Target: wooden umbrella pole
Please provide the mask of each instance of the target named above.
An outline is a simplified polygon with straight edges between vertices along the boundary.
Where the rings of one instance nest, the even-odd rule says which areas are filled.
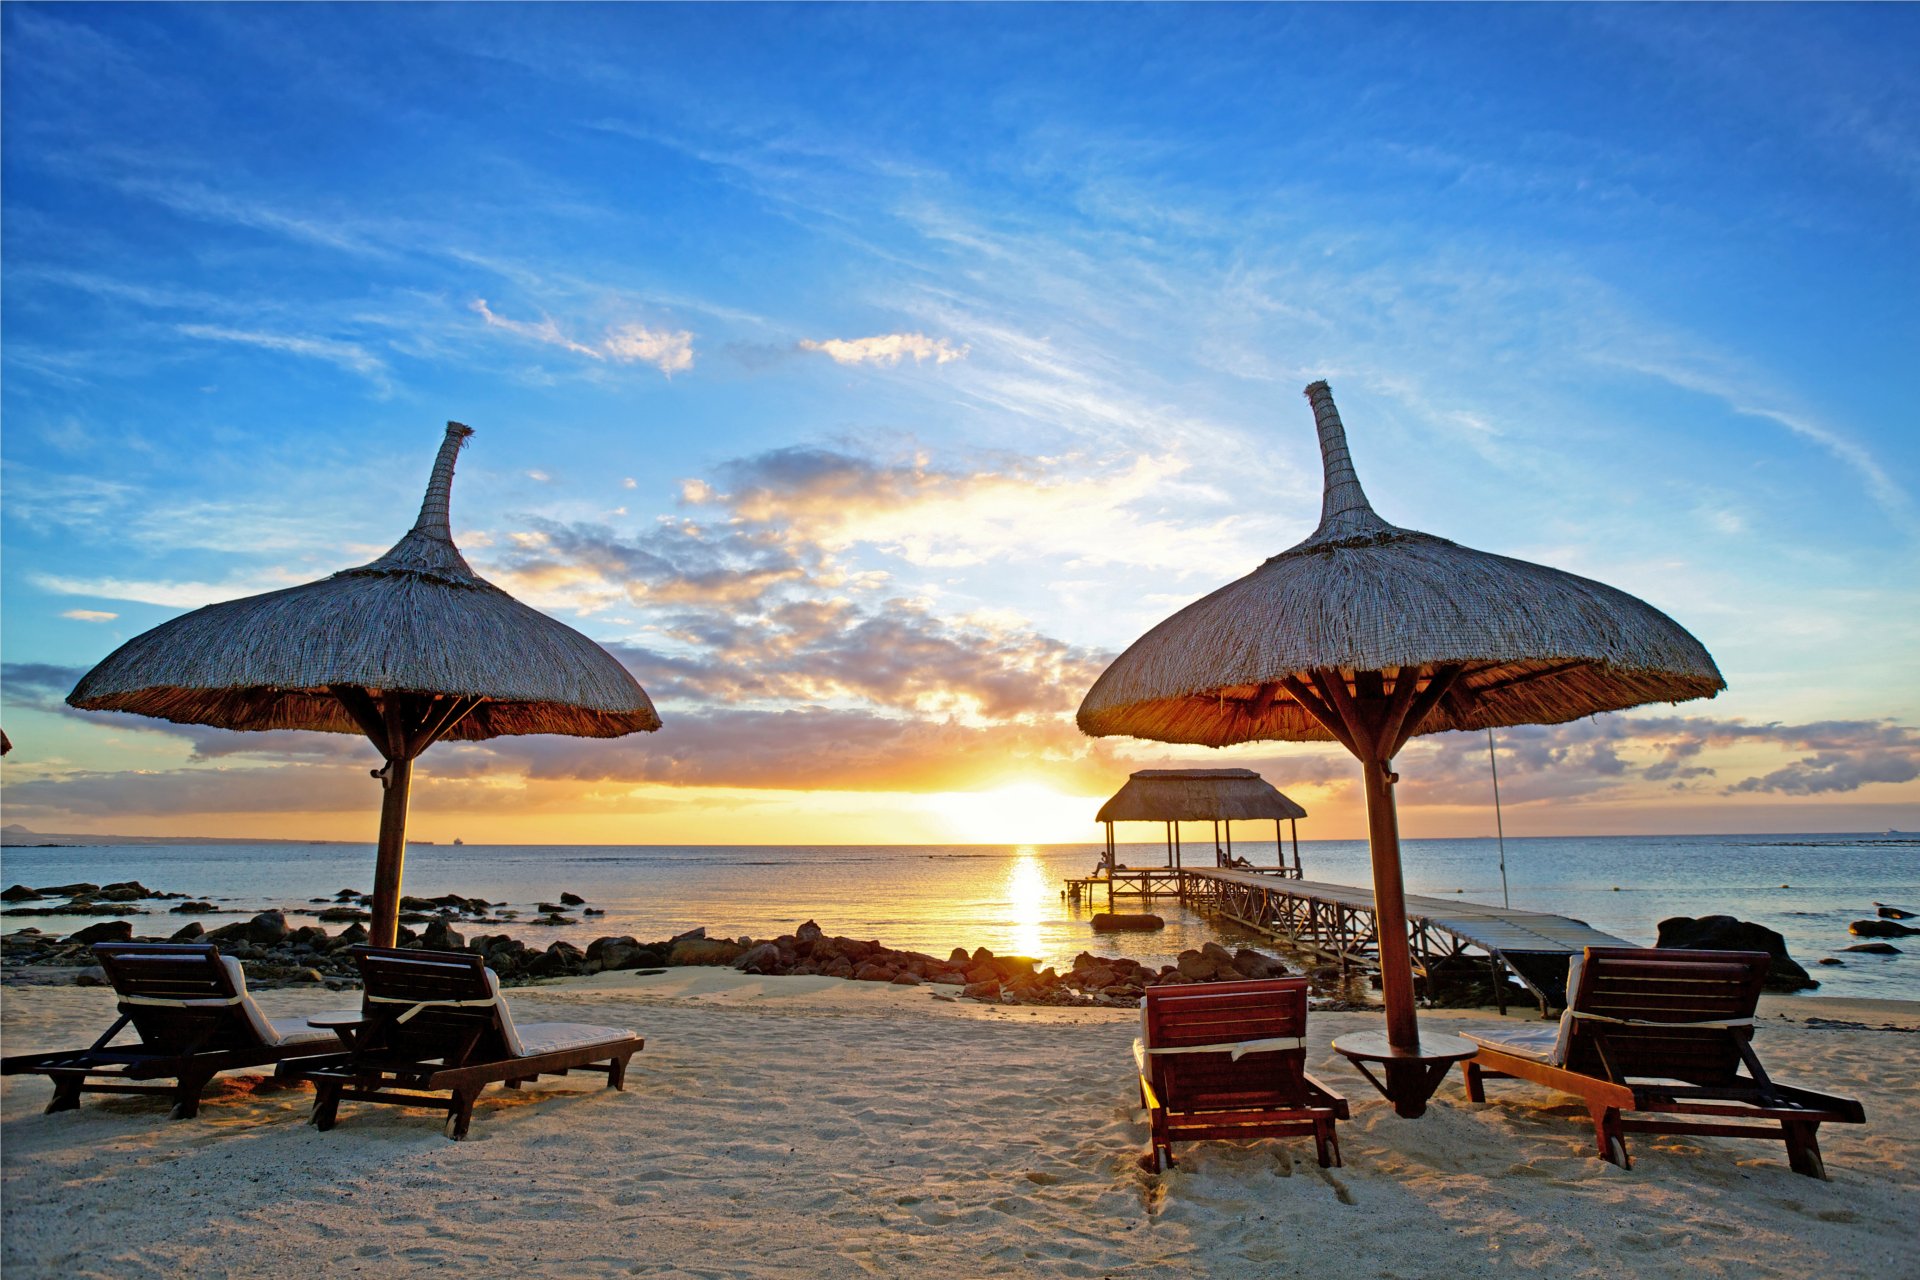
[[[397,944],[398,920],[406,843],[406,830],[413,759],[404,757],[390,760],[380,774],[384,786],[368,940],[373,946],[392,947]]]
[[[1362,759],[1369,822],[1370,852],[1374,889],[1377,945],[1389,1043],[1398,1049],[1418,1050],[1419,1044],[1395,802],[1392,789],[1393,779],[1386,761],[1370,756]]]

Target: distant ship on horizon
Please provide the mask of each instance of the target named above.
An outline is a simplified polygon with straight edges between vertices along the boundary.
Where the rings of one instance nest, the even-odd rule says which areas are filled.
[[[464,843],[463,839],[459,837],[455,837],[451,843],[455,846],[462,846]]]

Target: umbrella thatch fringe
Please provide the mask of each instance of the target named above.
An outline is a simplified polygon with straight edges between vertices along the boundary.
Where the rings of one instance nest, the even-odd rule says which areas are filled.
[[[1353,471],[1340,422],[1325,382],[1308,387],[1320,432],[1326,477],[1322,522],[1311,537],[1162,622],[1122,654],[1098,679],[1079,708],[1078,724],[1089,735],[1125,734],[1159,741],[1219,745],[1251,740],[1333,740],[1331,734],[1280,688],[1289,677],[1338,670],[1351,684],[1359,673],[1421,672],[1459,664],[1462,676],[1419,726],[1420,733],[1564,721],[1647,703],[1710,697],[1726,686],[1708,652],[1691,634],[1647,603],[1601,583],[1530,562],[1479,552],[1430,535],[1392,526],[1373,513]]]
[[[1101,807],[1096,818],[1097,822],[1298,819],[1306,816],[1306,811],[1250,769],[1157,769],[1136,771],[1122,788]]]
[[[586,636],[512,598],[473,572],[452,542],[447,515],[454,461],[470,429],[450,422],[415,527],[381,559],[313,583],[203,607],[129,640],[84,677],[67,699],[74,707],[131,712],[184,723],[207,723],[240,730],[299,729],[360,734],[364,729],[329,691],[330,686],[355,686],[378,696],[399,693],[484,698],[447,736],[460,741],[531,732],[607,737],[659,728],[660,721],[646,693],[618,661]]]

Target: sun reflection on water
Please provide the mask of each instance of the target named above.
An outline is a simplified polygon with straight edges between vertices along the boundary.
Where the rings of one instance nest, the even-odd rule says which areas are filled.
[[[1007,870],[1004,886],[1005,917],[1015,954],[1040,958],[1046,954],[1042,928],[1048,909],[1055,904],[1055,894],[1037,853],[1031,846],[1019,846],[1015,851]]]

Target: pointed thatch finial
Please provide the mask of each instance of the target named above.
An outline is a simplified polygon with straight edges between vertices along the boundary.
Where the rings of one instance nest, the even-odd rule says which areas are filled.
[[[1345,540],[1395,532],[1395,528],[1374,512],[1355,473],[1341,420],[1328,383],[1322,380],[1305,387],[1305,394],[1314,411],[1324,469],[1323,509],[1318,527],[1296,550]]]
[[[457,581],[479,581],[453,542],[450,527],[450,500],[452,480],[458,453],[473,432],[471,428],[450,420],[435,462],[415,525],[390,551],[361,570],[345,571],[350,573],[368,570],[385,572],[400,571],[420,572]]]
[[[413,531],[451,543],[450,520],[450,496],[452,479],[458,453],[473,432],[470,427],[449,420],[444,439],[437,456]]]

